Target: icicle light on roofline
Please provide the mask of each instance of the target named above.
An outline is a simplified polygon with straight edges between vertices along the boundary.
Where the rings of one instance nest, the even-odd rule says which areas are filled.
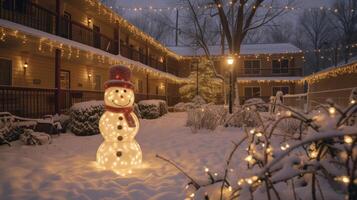
[[[113,20],[116,24],[117,21],[121,27],[133,34],[134,37],[138,38],[143,41],[149,43],[156,48],[179,60],[181,57],[170,50],[164,46],[159,42],[126,20],[120,16],[115,12],[97,0],[86,0],[87,3],[98,11],[98,15],[103,15],[110,18],[107,19]]]
[[[68,59],[71,59],[74,52],[76,52],[76,58],[80,58],[81,55],[85,55],[87,59],[90,59],[97,62],[105,64],[106,63],[110,65],[114,63],[118,64],[119,63],[139,72],[149,73],[151,75],[155,77],[164,78],[168,79],[176,83],[186,83],[190,81],[186,78],[181,78],[171,74],[157,70],[153,68],[145,66],[139,66],[145,64],[137,64],[133,60],[133,63],[121,60],[112,59],[104,55],[99,55],[67,45],[44,38],[40,38],[38,41],[38,50],[45,54],[48,52],[43,49],[47,46],[51,53],[54,47],[56,49],[61,49],[61,57]],[[1,35],[5,35],[3,40],[0,42],[6,42],[5,37],[10,36],[21,41],[22,45],[27,45],[29,39],[26,35],[21,33],[17,30],[13,30],[2,28],[0,30],[0,41],[1,39]]]
[[[356,74],[357,72],[357,62],[351,64],[349,64],[333,69],[324,72],[320,72],[316,74],[313,74],[304,78],[307,82],[311,84],[322,80],[327,78],[336,77],[341,75],[350,74]]]

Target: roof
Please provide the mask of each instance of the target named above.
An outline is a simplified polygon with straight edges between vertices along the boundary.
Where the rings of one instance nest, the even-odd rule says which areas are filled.
[[[300,49],[292,44],[288,43],[274,43],[270,44],[245,44],[241,45],[241,55],[245,55],[266,54],[271,54],[292,53],[298,53],[302,52],[301,49]],[[182,56],[201,56],[205,55],[204,51],[200,48],[192,46],[174,46],[170,47],[167,47],[176,53]],[[209,50],[211,55],[214,56],[222,55],[221,50],[221,46],[217,45],[218,46],[209,46]],[[225,49],[225,54],[227,54],[229,50]]]
[[[237,78],[237,82],[254,81],[262,81],[260,82],[269,81],[278,81],[284,82],[302,81],[303,79],[304,78],[299,76],[295,77],[290,77],[291,76],[287,77],[239,77]]]

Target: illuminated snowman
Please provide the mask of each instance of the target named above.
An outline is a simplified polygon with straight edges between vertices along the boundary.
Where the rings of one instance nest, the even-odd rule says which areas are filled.
[[[105,112],[101,117],[99,123],[99,128],[104,140],[97,152],[97,163],[104,169],[112,170],[118,174],[123,175],[132,173],[132,169],[139,166],[142,161],[142,153],[139,145],[134,138],[139,129],[139,121],[133,110],[134,96],[133,85],[130,81],[131,75],[131,71],[127,67],[121,66],[115,66],[110,69],[110,78],[105,84],[105,92],[104,96]]]

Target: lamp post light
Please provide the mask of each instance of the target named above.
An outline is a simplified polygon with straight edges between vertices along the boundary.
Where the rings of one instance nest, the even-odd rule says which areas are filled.
[[[233,77],[233,70],[234,58],[232,57],[228,57],[227,59],[227,63],[230,69],[229,70],[229,89],[230,87],[229,92],[229,113],[232,114],[233,112],[233,79],[232,81]]]

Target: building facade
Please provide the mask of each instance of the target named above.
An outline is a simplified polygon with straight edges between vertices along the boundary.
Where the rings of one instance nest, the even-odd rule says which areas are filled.
[[[233,72],[237,80],[235,87],[235,95],[241,104],[246,100],[252,98],[261,98],[265,101],[269,101],[269,96],[275,96],[277,91],[281,91],[285,94],[290,94],[303,93],[304,91],[303,71],[304,63],[304,55],[300,49],[291,44],[285,43],[276,44],[249,44],[241,46],[241,51],[239,56],[232,56],[235,60],[233,66],[229,66],[226,61],[228,56],[227,50],[223,50],[220,46],[209,46],[210,56],[214,61],[214,65],[218,74],[225,76],[225,89],[224,94],[228,99],[229,89],[229,74],[233,67]],[[204,52],[200,49],[196,49],[191,47],[170,47],[170,49],[187,59],[191,64],[205,56]]]
[[[103,84],[108,78],[108,70],[111,65],[118,64],[126,65],[132,69],[137,101],[145,99],[162,99],[173,105],[179,101],[178,87],[187,81],[187,71],[182,58],[165,47],[96,0],[0,0],[0,92],[1,100],[0,111],[7,111],[20,116],[41,116],[45,114],[58,113],[67,109],[75,102],[90,100],[101,100],[103,96]]]
[[[167,101],[170,106],[180,102],[179,87],[189,81],[187,78],[194,65],[203,53],[190,47],[166,47],[96,0],[0,0],[0,112],[6,111],[21,116],[39,117],[48,114],[60,113],[66,111],[73,103],[91,100],[103,100],[103,84],[108,78],[108,68],[115,64],[121,64],[130,67],[133,73],[133,82],[135,86],[136,100],[153,99],[162,99]],[[299,49],[289,44],[262,44],[258,45],[243,45],[241,53],[237,58],[234,72],[237,77],[236,94],[242,103],[248,98],[259,97],[266,100],[280,90],[288,94],[301,93],[303,88],[299,81],[303,73],[303,55]],[[227,65],[225,60],[227,56],[219,47],[210,47],[217,72],[227,78],[231,69]],[[216,103],[224,103],[224,96],[228,96],[228,88],[226,82]]]

